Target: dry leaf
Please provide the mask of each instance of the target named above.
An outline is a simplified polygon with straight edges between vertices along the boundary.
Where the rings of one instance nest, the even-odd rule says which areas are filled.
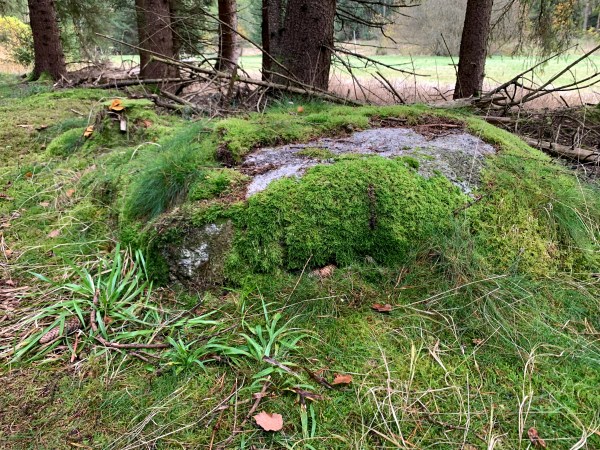
[[[304,112],[304,110],[303,106],[298,106],[297,108],[297,112],[300,114]]]
[[[300,388],[295,387],[290,389],[290,390],[298,395],[299,402],[301,406],[306,407],[306,399],[314,402],[321,400],[323,400],[323,396]]]
[[[33,174],[30,170],[29,172],[26,172],[25,175],[26,178],[30,178],[34,175]]]
[[[336,268],[336,266],[332,264],[330,264],[320,269],[316,269],[311,272],[313,276],[315,276],[321,278],[326,278],[331,277],[333,273]]]
[[[91,137],[94,131],[94,125],[89,125],[85,130],[83,135],[86,139],[87,138]]]
[[[75,192],[75,189],[68,189],[65,193],[67,197],[71,198]]]
[[[48,235],[49,238],[55,238],[59,236],[60,234],[60,230],[56,229],[57,230],[52,230]]]
[[[353,379],[354,378],[350,375],[346,374],[336,374],[332,383],[334,385],[347,385],[351,383]]]
[[[8,201],[12,201],[13,199],[13,198],[9,196],[5,193],[1,193],[0,191],[0,199],[3,199]]]
[[[146,128],[148,128],[152,126],[153,124],[150,120],[144,119],[142,122],[143,126]]]
[[[5,251],[4,249],[4,255],[5,253],[6,257],[10,257],[13,253],[14,252],[10,249],[6,249]]]
[[[120,99],[114,99],[108,109],[114,111],[123,111],[125,108],[122,103],[122,100]]]
[[[371,306],[371,308],[377,312],[388,313],[392,311],[392,306],[389,304],[382,304],[376,303]]]
[[[283,427],[283,419],[281,415],[276,413],[269,414],[264,411],[253,417],[257,425],[261,427],[264,431],[280,431]]]
[[[531,427],[528,431],[528,436],[534,447],[540,447],[545,448],[547,447],[545,442],[539,435],[537,430],[533,427]]]
[[[0,228],[9,228],[11,227],[11,223],[9,222],[4,222],[0,224]]]

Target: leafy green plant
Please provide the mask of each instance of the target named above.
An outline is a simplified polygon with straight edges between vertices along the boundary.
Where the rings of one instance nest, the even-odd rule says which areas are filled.
[[[71,263],[70,267],[77,278],[77,282],[57,283],[40,274],[34,274],[37,278],[54,286],[54,291],[65,294],[70,298],[47,306],[37,313],[23,322],[24,327],[43,322],[50,323],[40,331],[32,333],[17,346],[12,361],[17,362],[30,352],[34,353],[30,359],[38,359],[56,348],[68,336],[69,326],[77,319],[86,337],[79,347],[80,350],[95,339],[95,333],[89,327],[91,314],[93,314],[98,328],[98,335],[112,342],[134,341],[153,336],[155,326],[161,323],[160,313],[154,305],[148,304],[153,285],[147,278],[145,261],[140,251],[122,251],[118,245],[110,257],[100,260],[95,273]],[[55,336],[50,345],[39,347],[47,339]]]
[[[161,356],[164,362],[164,366],[172,368],[176,375],[189,370],[196,366],[205,370],[205,363],[215,360],[209,357],[211,350],[206,344],[196,347],[193,346],[198,341],[186,342],[180,338],[176,339],[167,336],[167,341],[172,347]]]
[[[298,349],[298,341],[310,335],[305,331],[291,326],[293,318],[282,324],[282,313],[277,313],[271,316],[268,311],[267,305],[263,299],[262,304],[264,319],[264,324],[251,325],[243,319],[242,326],[247,331],[239,335],[245,340],[244,344],[237,346],[231,346],[215,343],[208,345],[212,350],[233,358],[245,357],[251,360],[261,363],[269,362],[269,366],[255,374],[253,378],[259,379],[275,373],[284,373],[289,366],[294,366],[293,362],[286,360],[287,356]]]

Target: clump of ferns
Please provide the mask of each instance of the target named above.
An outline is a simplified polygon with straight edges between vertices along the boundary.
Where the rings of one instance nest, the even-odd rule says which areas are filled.
[[[92,270],[69,263],[70,268],[76,277],[74,282],[57,283],[40,274],[33,274],[39,279],[53,286],[52,292],[60,292],[65,299],[49,305],[23,320],[21,329],[26,330],[13,348],[11,363],[23,361],[29,362],[42,359],[49,360],[49,355],[65,349],[70,355],[80,355],[88,351],[103,351],[110,349],[124,352],[142,349],[153,351],[173,347],[165,337],[187,332],[196,327],[218,326],[219,322],[209,318],[213,313],[188,318],[179,311],[167,310],[152,302],[152,283],[148,277],[145,260],[141,251],[122,250],[118,245],[111,254],[101,260]]]

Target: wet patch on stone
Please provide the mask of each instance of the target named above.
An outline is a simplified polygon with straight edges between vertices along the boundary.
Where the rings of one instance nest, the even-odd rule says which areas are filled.
[[[451,129],[434,136],[428,133],[420,133],[414,128],[378,128],[357,132],[345,138],[322,138],[303,144],[296,144],[260,149],[250,155],[244,161],[241,169],[244,173],[255,176],[248,187],[246,196],[249,197],[265,189],[271,182],[284,177],[301,177],[307,169],[319,164],[333,164],[338,157],[351,154],[366,155],[377,155],[388,158],[401,157],[410,157],[418,162],[418,173],[425,177],[430,177],[438,173],[445,176],[465,193],[469,193],[480,184],[480,173],[483,168],[485,156],[496,153],[494,147],[461,129]]]

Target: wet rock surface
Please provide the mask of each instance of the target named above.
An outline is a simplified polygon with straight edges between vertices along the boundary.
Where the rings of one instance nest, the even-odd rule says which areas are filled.
[[[222,283],[225,260],[232,244],[233,234],[233,224],[228,221],[221,223],[211,223],[199,228],[193,228],[186,230],[183,242],[166,246],[162,251],[169,266],[169,270],[172,281],[178,281],[185,285],[206,286]]]
[[[425,177],[430,177],[440,172],[467,194],[479,185],[485,156],[495,153],[495,148],[477,137],[458,129],[433,136],[422,134],[411,128],[378,128],[357,132],[345,138],[322,138],[303,144],[294,144],[260,149],[248,156],[242,164],[242,171],[254,177],[247,190],[247,198],[265,189],[272,181],[285,177],[302,176],[307,169],[318,164],[332,164],[340,156],[353,154],[376,155],[389,158],[396,157],[409,157],[418,161],[418,173]]]

